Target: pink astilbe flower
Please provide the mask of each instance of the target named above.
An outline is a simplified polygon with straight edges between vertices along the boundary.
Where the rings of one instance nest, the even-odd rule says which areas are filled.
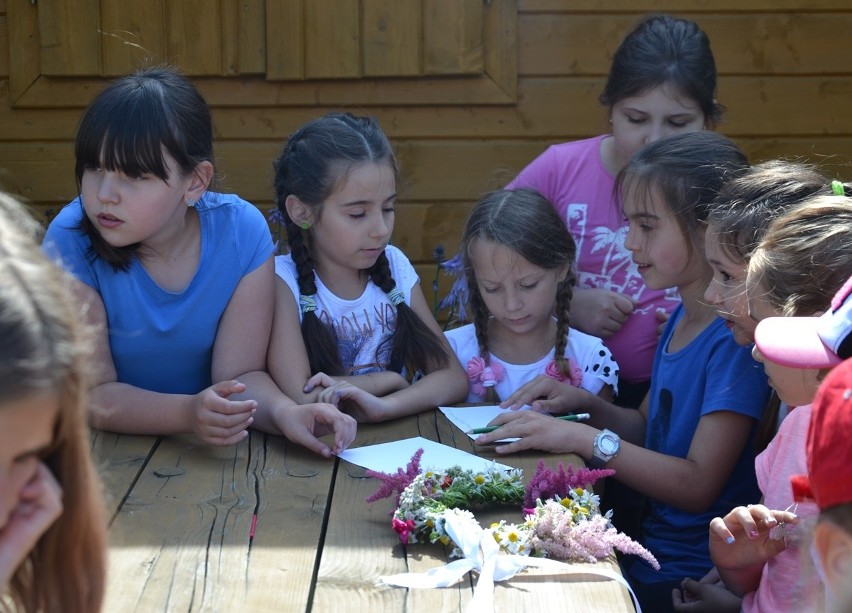
[[[614,548],[626,554],[638,555],[658,571],[660,567],[658,561],[649,551],[626,535],[617,531],[603,515],[597,515],[575,523],[561,504],[550,500],[537,510],[537,517],[533,535],[530,539],[530,543],[533,548],[547,557],[578,562],[594,562],[612,555]]]
[[[550,469],[545,465],[543,460],[538,460],[537,468],[526,489],[523,506],[526,510],[536,507],[536,500],[546,501],[557,497],[562,498],[567,497],[569,491],[579,487],[586,488],[598,480],[616,474],[613,469],[588,469],[584,467],[575,470],[573,466],[569,464],[567,470],[560,461],[556,470]]]
[[[395,495],[396,496],[395,505],[398,506],[400,502],[400,495],[405,489],[420,473],[420,461],[424,451],[421,447],[414,454],[404,470],[402,468],[398,468],[395,474],[386,473],[378,471],[369,470],[365,471],[368,476],[378,479],[382,482],[378,490],[371,495],[365,501],[372,502]]]

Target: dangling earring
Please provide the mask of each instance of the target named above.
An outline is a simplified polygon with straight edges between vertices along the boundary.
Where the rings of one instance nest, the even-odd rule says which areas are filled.
[[[187,207],[191,207],[195,206],[196,202],[196,200],[188,196],[185,200]]]

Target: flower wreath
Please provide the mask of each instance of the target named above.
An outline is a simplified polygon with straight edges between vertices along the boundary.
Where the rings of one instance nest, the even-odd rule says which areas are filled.
[[[560,461],[557,470],[550,469],[539,459],[536,472],[525,489],[520,468],[505,472],[495,467],[479,472],[453,467],[443,471],[431,470],[421,471],[420,462],[423,452],[420,448],[405,467],[395,474],[367,471],[367,475],[380,479],[383,485],[366,500],[372,502],[397,494],[396,508],[392,515],[392,526],[404,545],[421,542],[440,543],[453,546],[450,557],[460,557],[464,554],[447,529],[448,517],[453,516],[453,522],[477,523],[469,508],[495,504],[515,504],[523,506],[524,522],[517,524],[501,520],[489,529],[501,552],[512,555],[547,557],[574,562],[592,562],[609,557],[615,550],[640,556],[657,570],[660,565],[649,551],[613,527],[610,521],[611,511],[601,515],[599,497],[586,488],[598,480],[614,474],[614,470],[564,467]]]

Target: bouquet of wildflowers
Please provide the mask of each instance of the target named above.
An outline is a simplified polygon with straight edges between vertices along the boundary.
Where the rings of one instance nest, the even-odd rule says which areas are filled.
[[[540,460],[535,474],[525,489],[522,484],[522,472],[518,470],[503,472],[494,467],[490,470],[478,473],[456,467],[444,471],[420,470],[421,449],[414,455],[404,471],[400,469],[394,475],[369,471],[369,475],[382,480],[382,487],[367,500],[371,502],[397,493],[397,506],[392,515],[392,526],[403,544],[427,542],[454,546],[450,557],[460,556],[461,552],[445,529],[447,517],[451,514],[467,524],[479,526],[469,508],[492,504],[524,504],[524,522],[517,524],[502,520],[491,525],[489,530],[503,552],[514,555],[532,555],[571,561],[594,561],[608,557],[616,550],[640,556],[658,570],[660,565],[649,551],[613,527],[610,521],[611,512],[600,513],[600,499],[587,488],[599,479],[614,474],[612,470],[565,469],[560,462],[557,470],[548,469]]]

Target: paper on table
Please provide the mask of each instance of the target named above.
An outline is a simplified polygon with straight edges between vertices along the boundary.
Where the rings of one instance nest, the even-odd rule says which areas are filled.
[[[494,466],[503,470],[512,470],[510,467],[421,437],[407,439],[346,450],[339,454],[340,458],[368,469],[388,473],[396,473],[398,468],[404,468],[416,451],[421,448],[425,451],[419,463],[422,468],[443,469],[458,465],[462,468],[477,471],[486,470]]]
[[[504,409],[496,405],[488,405],[486,406],[456,407],[439,407],[440,409],[451,422],[464,432],[467,433],[471,430],[487,426],[490,421],[500,414],[510,411],[512,409]],[[518,440],[517,438],[504,438],[499,442],[510,442]],[[471,439],[475,439],[479,434],[467,434]],[[527,407],[518,410],[529,410]]]

